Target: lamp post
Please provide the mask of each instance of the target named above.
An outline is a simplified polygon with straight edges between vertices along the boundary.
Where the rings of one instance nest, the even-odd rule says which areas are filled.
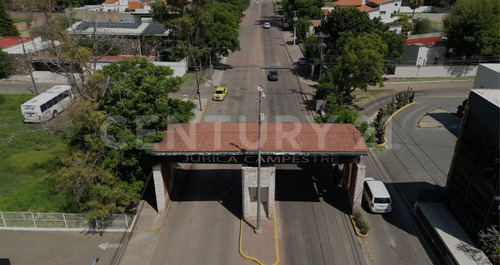
[[[195,74],[197,89],[197,96],[199,100],[199,108],[201,112],[202,109],[201,100],[199,88],[199,83],[197,73],[200,69],[198,68],[193,69],[195,70]]]
[[[257,165],[258,163],[257,182],[257,224],[255,229],[254,230],[255,233],[260,234],[262,231],[260,224],[260,206],[261,202],[260,197],[260,184],[261,176],[260,178],[261,156],[261,123],[263,119],[262,120],[261,107],[261,98],[265,98],[264,90],[262,86],[258,84],[259,98],[259,102],[258,111],[259,115],[258,128],[258,160]]]

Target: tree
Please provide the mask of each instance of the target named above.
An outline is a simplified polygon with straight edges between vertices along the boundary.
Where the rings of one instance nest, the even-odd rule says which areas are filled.
[[[18,30],[14,25],[12,20],[7,12],[4,0],[0,0],[0,36],[19,36],[20,34]]]
[[[412,18],[414,17],[415,9],[416,9],[423,5],[424,4],[424,0],[408,0],[408,3],[410,7],[413,11],[412,12]]]
[[[451,48],[454,55],[467,57],[474,56],[489,56],[498,57],[500,54],[500,15],[499,11],[500,7],[497,0],[457,0],[450,14],[444,18],[444,24],[445,32],[447,39],[446,43],[447,48]]]
[[[297,22],[296,25],[296,33],[298,38],[302,40],[305,40],[306,36],[309,31],[309,19],[305,17],[300,17]]]
[[[403,14],[401,14],[399,19],[397,19],[394,23],[402,26],[402,30],[401,30],[404,35],[406,35],[410,32],[413,31],[414,26],[413,25],[408,19],[408,16]]]
[[[480,248],[491,260],[497,259],[498,260],[500,253],[500,231],[498,226],[493,225],[488,227],[485,231],[482,230],[478,233]]]
[[[11,73],[11,62],[7,53],[1,50],[1,47],[0,49],[0,79],[9,77]]]
[[[372,33],[359,35],[355,37],[351,35],[346,37],[345,43],[342,54],[338,60],[336,65],[330,69],[333,79],[333,83],[337,88],[337,94],[342,102],[350,103],[353,99],[351,94],[356,88],[366,91],[368,83],[382,83],[382,79],[384,62],[384,56],[387,50],[387,46],[379,35]]]
[[[163,137],[162,130],[166,129],[171,120],[189,122],[193,116],[192,111],[194,104],[177,99],[168,98],[169,94],[178,90],[182,81],[177,77],[172,77],[173,72],[169,67],[155,66],[143,59],[131,59],[118,62],[104,67],[89,78],[86,87],[88,95],[93,95],[92,99],[82,99],[74,103],[69,115],[75,128],[70,148],[62,157],[65,167],[58,172],[63,181],[60,189],[72,197],[87,213],[90,218],[104,217],[112,213],[123,212],[133,206],[137,201],[147,175],[151,168],[150,151],[154,142],[160,141]],[[141,133],[147,129],[149,133]]]

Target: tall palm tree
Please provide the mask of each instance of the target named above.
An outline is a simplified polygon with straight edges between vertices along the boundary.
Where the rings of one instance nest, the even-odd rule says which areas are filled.
[[[416,9],[424,4],[424,0],[408,0],[410,8],[413,10],[412,16],[412,20],[413,19],[415,11],[415,9]]]

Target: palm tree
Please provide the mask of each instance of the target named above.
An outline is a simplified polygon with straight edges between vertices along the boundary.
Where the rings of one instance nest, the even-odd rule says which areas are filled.
[[[416,9],[424,4],[424,0],[409,0],[409,2],[408,0],[410,8],[413,10],[412,16],[412,20],[413,19],[415,11],[415,9]]]

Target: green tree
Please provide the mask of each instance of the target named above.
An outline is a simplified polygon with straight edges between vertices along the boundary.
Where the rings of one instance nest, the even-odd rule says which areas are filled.
[[[409,5],[412,10],[412,18],[414,17],[415,9],[416,9],[423,5],[424,4],[424,0],[408,0],[408,3]]]
[[[324,0],[283,0],[282,3],[285,12],[291,16],[293,11],[298,11],[298,16],[307,18],[312,19],[317,19],[321,18],[321,9],[324,5]]]
[[[379,35],[372,33],[367,34],[361,34],[356,37],[350,36],[346,37],[343,53],[337,61],[336,65],[330,69],[333,82],[338,89],[335,89],[340,100],[345,103],[351,103],[353,99],[351,94],[356,88],[366,91],[368,83],[379,83],[383,84],[382,80],[382,76],[384,72],[384,56],[387,51],[387,46]]]
[[[10,59],[7,53],[5,52],[0,48],[0,79],[9,77],[11,73],[11,67],[12,67]]]
[[[296,31],[297,37],[301,40],[305,40],[306,37],[308,32],[309,32],[309,19],[305,17],[300,17],[302,18],[299,18],[296,24]]]
[[[500,54],[500,15],[499,11],[500,7],[497,0],[457,0],[453,7],[451,12],[444,20],[444,26],[447,39],[446,43],[447,47],[452,49],[452,53],[457,56],[491,56],[498,57]]]
[[[182,81],[177,77],[172,77],[173,72],[169,67],[155,66],[143,59],[134,59],[117,62],[105,67],[89,78],[85,88],[93,98],[78,100],[70,111],[75,130],[71,146],[63,156],[65,167],[58,172],[63,181],[62,190],[72,197],[88,214],[89,218],[104,217],[112,213],[124,212],[136,203],[148,173],[151,169],[150,151],[154,142],[160,141],[163,137],[162,132],[172,119],[182,122],[189,122],[193,116],[192,111],[194,104],[190,102],[186,103],[178,99],[168,98],[169,94],[178,90]],[[141,133],[148,129],[148,133]]]
[[[20,34],[18,30],[14,25],[12,20],[7,12],[4,0],[0,0],[0,36],[19,36]]]
[[[305,54],[304,54],[308,61],[313,62],[313,64],[317,64],[320,63],[321,58],[321,40],[314,35],[310,35],[312,36],[307,37],[304,43]]]
[[[402,30],[401,30],[404,35],[405,35],[409,34],[407,33],[413,31],[414,26],[413,25],[408,19],[408,16],[403,14],[404,15],[400,15],[400,18],[395,21],[394,23],[402,26]]]

